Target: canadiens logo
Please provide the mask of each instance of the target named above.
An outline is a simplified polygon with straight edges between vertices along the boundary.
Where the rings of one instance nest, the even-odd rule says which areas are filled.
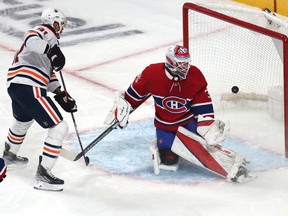
[[[188,111],[186,106],[187,102],[185,99],[174,96],[168,96],[170,97],[165,97],[162,102],[163,107],[168,111],[172,113],[180,113]]]

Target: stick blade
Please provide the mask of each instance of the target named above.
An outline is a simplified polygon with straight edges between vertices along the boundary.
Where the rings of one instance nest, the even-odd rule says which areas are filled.
[[[71,161],[74,161],[77,155],[73,152],[69,151],[70,150],[64,149],[62,148],[60,153],[60,157],[61,155],[62,157]]]

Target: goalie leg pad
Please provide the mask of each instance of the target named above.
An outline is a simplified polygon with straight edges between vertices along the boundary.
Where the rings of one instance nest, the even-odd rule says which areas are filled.
[[[154,172],[157,176],[158,175],[160,174],[160,167],[159,169],[160,162],[160,158],[159,151],[156,145],[156,140],[155,143],[154,141],[150,147],[150,150],[152,154],[152,157]]]
[[[179,157],[180,156],[176,155],[178,159],[177,158],[177,162],[171,165],[166,165],[162,163],[161,162],[159,150],[157,146],[156,141],[155,142],[154,141],[150,147],[150,148],[152,155],[153,164],[154,172],[157,175],[161,174],[160,173],[160,169],[165,170],[173,171],[177,171],[179,167]],[[174,154],[173,151],[172,153]]]
[[[199,136],[189,131],[182,127],[179,127],[178,131],[177,131],[175,139],[172,146],[172,151],[190,162],[206,169],[223,177],[227,178],[235,162],[235,158],[242,157],[230,150],[219,145],[210,146],[206,144],[206,141]],[[242,162],[239,160],[239,164]]]

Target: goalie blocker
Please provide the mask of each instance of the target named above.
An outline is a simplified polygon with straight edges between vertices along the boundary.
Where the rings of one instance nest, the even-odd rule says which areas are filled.
[[[256,176],[249,174],[245,166],[246,161],[241,155],[234,152],[218,144],[212,145],[207,145],[205,140],[199,136],[191,132],[183,127],[179,127],[174,140],[171,150],[178,155],[183,158],[192,163],[218,175],[227,179],[228,181],[241,183],[249,181],[255,178]],[[161,169],[177,171],[178,167],[178,163],[170,168],[162,164],[159,158],[159,153],[157,148],[154,144],[149,148],[152,152],[152,156],[155,174],[159,174]]]

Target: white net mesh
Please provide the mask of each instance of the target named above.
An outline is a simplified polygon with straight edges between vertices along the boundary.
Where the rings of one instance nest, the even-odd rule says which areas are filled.
[[[199,12],[194,10],[189,10],[189,48],[191,55],[192,63],[201,69],[205,76],[208,82],[208,88],[214,100],[223,99],[223,96],[231,95],[231,97],[238,95],[246,96],[246,99],[266,100],[268,89],[274,86],[283,86],[283,41],[248,29],[228,22]],[[281,33],[288,33],[288,22],[281,17],[273,15],[256,8],[233,5],[223,5],[202,3],[198,5],[243,21],[266,28]],[[230,89],[234,86],[238,86],[239,90],[238,94],[233,94]]]

